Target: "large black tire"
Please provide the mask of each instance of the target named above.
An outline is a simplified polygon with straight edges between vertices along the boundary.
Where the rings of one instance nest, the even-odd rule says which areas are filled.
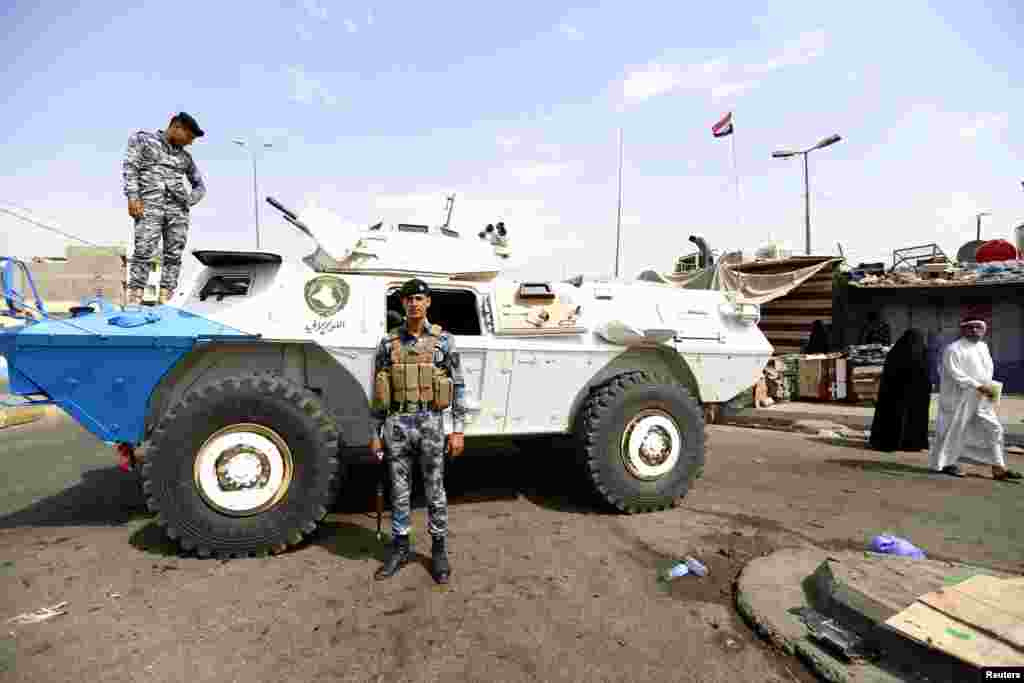
[[[200,556],[239,557],[277,553],[302,541],[326,515],[339,485],[338,428],[316,395],[284,378],[266,373],[254,373],[214,381],[191,391],[161,418],[146,446],[142,471],[143,485],[149,509],[158,514],[157,521],[184,551],[195,550]],[[199,473],[209,461],[205,455],[197,464],[205,443],[224,429],[263,436],[280,447],[266,452],[288,454],[273,461],[282,463],[281,471],[289,473],[287,486],[273,486],[274,496],[245,514],[214,506],[213,501],[220,499],[202,493]],[[206,482],[207,494],[225,495]],[[214,463],[223,462],[233,448],[227,448]],[[271,460],[257,455],[261,468]],[[216,449],[207,449],[214,457]]]
[[[593,389],[584,404],[576,429],[581,465],[595,492],[600,498],[621,512],[629,513],[652,512],[676,506],[688,491],[692,481],[701,475],[705,458],[705,423],[702,409],[686,388],[669,380],[659,380],[640,370],[619,375]],[[678,457],[664,474],[653,476],[657,469],[641,470],[641,474],[651,474],[652,479],[645,479],[632,472],[623,453],[624,434],[631,421],[646,414],[650,420],[666,418],[676,426]],[[657,467],[665,467],[672,461],[667,458]],[[671,434],[669,430],[661,429],[658,434]]]

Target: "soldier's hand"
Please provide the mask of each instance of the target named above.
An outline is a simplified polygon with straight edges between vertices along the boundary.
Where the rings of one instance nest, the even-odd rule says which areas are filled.
[[[451,457],[455,458],[460,456],[464,450],[464,434],[460,433],[452,433],[448,435],[448,445]]]
[[[143,214],[143,206],[141,200],[129,200],[128,206],[128,210],[129,214],[132,218],[136,219],[140,218]]]
[[[375,438],[371,439],[369,446],[370,450],[379,461],[383,461],[383,445],[380,438]]]

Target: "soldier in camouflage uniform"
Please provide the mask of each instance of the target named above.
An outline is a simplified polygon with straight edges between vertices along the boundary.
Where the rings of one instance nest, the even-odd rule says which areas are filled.
[[[178,282],[182,253],[185,246],[189,224],[189,210],[203,198],[206,192],[205,184],[191,156],[184,148],[205,133],[188,113],[182,112],[172,118],[167,130],[154,132],[138,131],[130,137],[123,163],[123,188],[128,201],[128,212],[134,220],[134,252],[129,281],[129,303],[140,304],[158,244],[163,237],[163,255],[159,302],[166,303]],[[191,193],[186,191],[184,177],[189,179]]]
[[[383,460],[385,444],[392,487],[392,530],[393,546],[386,562],[376,573],[376,579],[390,578],[410,560],[410,494],[413,462],[417,454],[423,476],[432,546],[432,575],[438,583],[449,583],[450,567],[447,553],[448,513],[443,477],[446,440],[452,457],[458,457],[464,449],[465,385],[454,337],[427,321],[426,314],[431,302],[429,285],[415,278],[404,284],[400,292],[407,322],[389,331],[378,347],[373,375],[374,387],[372,408],[373,432],[370,449]],[[445,437],[442,411],[451,407],[453,432]]]

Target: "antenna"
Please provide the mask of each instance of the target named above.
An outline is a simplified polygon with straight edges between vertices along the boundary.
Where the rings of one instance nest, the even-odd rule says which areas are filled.
[[[451,193],[451,195],[446,196],[446,215],[443,227],[448,228],[450,227],[450,222],[454,207],[455,195]]]

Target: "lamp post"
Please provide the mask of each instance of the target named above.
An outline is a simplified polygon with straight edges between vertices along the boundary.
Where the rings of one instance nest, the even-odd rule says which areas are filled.
[[[256,225],[256,248],[260,249],[259,228],[259,207],[257,186],[256,165],[256,160],[255,153],[251,145],[244,140],[240,139],[234,139],[233,143],[246,149],[249,153],[252,161],[253,169],[254,208]],[[263,143],[263,148],[268,149],[272,148],[272,143]]]
[[[809,152],[829,146],[841,140],[841,137],[837,134],[833,135],[823,139],[808,149],[797,151],[792,151],[786,150],[773,152],[772,157],[777,158],[786,158],[802,154],[804,163],[805,205],[805,247],[807,256],[811,254],[811,237],[809,211],[809,201],[808,156]]]
[[[991,216],[991,212],[980,212],[976,214],[977,228],[977,240],[980,241],[981,229],[981,216]]]

